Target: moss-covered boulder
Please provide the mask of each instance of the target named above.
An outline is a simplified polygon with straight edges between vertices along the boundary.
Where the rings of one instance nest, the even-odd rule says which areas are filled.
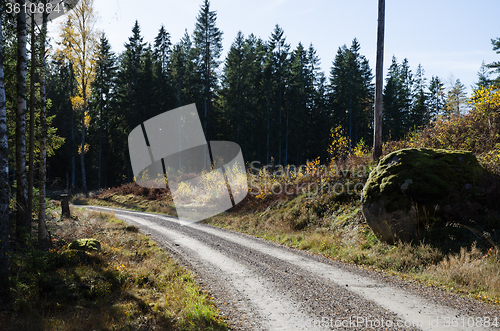
[[[95,239],[90,238],[86,238],[84,239],[80,239],[76,240],[69,244],[68,248],[71,249],[85,251],[100,251],[101,247],[101,245],[99,241]]]
[[[383,158],[371,173],[364,188],[362,195],[362,212],[369,225],[380,240],[391,243],[398,240],[409,241],[421,238],[429,228],[445,226],[447,222],[464,221],[477,208],[485,194],[484,183],[486,172],[480,165],[472,152],[417,148],[396,151]],[[464,220],[457,219],[463,216]]]

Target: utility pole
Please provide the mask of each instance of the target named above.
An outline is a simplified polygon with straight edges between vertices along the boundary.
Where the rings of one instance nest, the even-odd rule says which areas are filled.
[[[373,159],[377,161],[382,154],[382,98],[383,76],[383,62],[384,40],[384,31],[385,9],[385,0],[378,0],[378,20],[377,43],[376,72],[375,104],[374,111],[374,134]]]

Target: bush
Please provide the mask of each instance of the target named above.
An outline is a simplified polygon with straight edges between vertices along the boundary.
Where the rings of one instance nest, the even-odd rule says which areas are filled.
[[[454,115],[448,118],[444,117],[439,118],[429,126],[420,131],[414,130],[410,131],[405,139],[400,141],[391,141],[384,144],[384,154],[388,154],[393,151],[405,148],[416,148],[420,147],[471,151],[475,154],[482,166],[491,172],[500,175],[500,89],[496,87],[490,87],[488,88],[480,88],[476,90],[470,100],[473,110],[464,115]]]

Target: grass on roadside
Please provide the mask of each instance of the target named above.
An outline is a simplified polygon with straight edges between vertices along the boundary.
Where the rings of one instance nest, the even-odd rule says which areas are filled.
[[[498,304],[500,300],[500,255],[496,247],[488,247],[488,243],[474,243],[468,246],[459,241],[454,244],[454,248],[448,243],[441,245],[423,242],[416,244],[401,242],[391,245],[379,241],[365,221],[360,210],[360,201],[355,199],[344,202],[328,202],[323,200],[327,196],[308,199],[305,194],[271,204],[271,208],[258,212],[242,212],[217,215],[205,221],[209,224],[253,235],[292,247],[309,251],[391,274],[412,278],[430,286],[436,286],[490,303]],[[465,229],[457,229],[460,235],[466,235]],[[328,206],[323,209],[319,206]]]
[[[146,236],[139,233],[136,227],[127,225],[110,214],[72,209],[72,219],[63,220],[56,218],[49,222],[54,245],[48,252],[31,247],[14,251],[11,257],[11,280],[13,303],[12,311],[0,314],[0,323],[2,330],[130,330],[172,329],[181,330],[227,330],[227,324],[220,316],[209,294],[200,289],[191,274],[178,265]],[[99,240],[102,249],[98,252],[88,252],[69,249],[68,244],[80,238],[93,238]]]
[[[364,220],[360,210],[361,206],[357,196],[346,200],[344,196],[332,194],[285,196],[278,197],[272,196],[262,199],[250,194],[236,209],[218,215],[204,221],[205,223],[256,236],[295,248],[306,250],[387,273],[415,279],[429,286],[436,286],[487,302],[498,304],[500,300],[500,256],[496,250],[483,242],[471,245],[465,241],[460,241],[460,236],[466,235],[467,229],[456,229],[456,238],[441,245],[429,242],[415,244],[409,243],[398,243],[390,245],[379,241]],[[141,197],[130,195],[124,196],[113,192],[113,198],[105,201],[107,205],[120,206],[116,201],[123,199],[130,201],[140,201]],[[142,201],[143,206],[147,205],[149,210],[159,210],[164,201]],[[100,201],[96,199],[89,202]]]

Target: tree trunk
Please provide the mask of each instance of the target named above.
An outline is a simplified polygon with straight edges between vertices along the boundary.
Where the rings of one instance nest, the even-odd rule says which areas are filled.
[[[74,116],[74,110],[72,107],[71,110],[70,122],[71,128],[71,140],[70,144],[71,144],[70,148],[71,152],[71,184],[70,191],[74,191],[76,187],[76,170],[75,151],[76,147],[75,140],[75,130],[74,125],[75,121]],[[70,61],[70,86],[69,97],[71,97],[73,93],[74,89],[73,83],[74,77],[73,65]]]
[[[101,188],[101,169],[102,149],[102,101],[101,103],[101,107],[99,117],[99,142],[98,161],[98,190],[102,189]]]
[[[69,205],[68,195],[66,194],[62,194],[60,198],[61,206],[61,214],[62,218],[70,218],[71,216]]]
[[[30,223],[28,206],[27,202],[26,153],[26,72],[27,68],[26,45],[26,16],[24,10],[21,10],[17,16],[17,65],[16,69],[17,77],[17,99],[16,134],[16,197],[17,203],[16,226],[18,236],[22,235],[24,231],[30,232]],[[21,9],[25,4],[25,0],[18,0]]]
[[[84,155],[85,157],[85,133],[86,129],[85,124],[86,103],[86,83],[87,82],[83,81],[83,99],[82,120],[82,126],[81,147],[81,152],[80,156],[82,176],[82,190],[86,197],[88,197],[87,185],[86,181],[85,162]]]
[[[46,226],[46,206],[45,202],[46,190],[46,142],[47,136],[46,113],[46,99],[45,76],[45,44],[47,25],[47,15],[43,13],[43,21],[41,38],[40,59],[41,68],[40,73],[40,84],[41,104],[40,117],[41,127],[40,148],[39,193],[39,202],[38,225],[38,238],[39,242],[47,241],[48,237]]]
[[[9,246],[9,193],[8,170],[8,158],[9,154],[8,143],[8,135],[6,119],[6,100],[3,70],[2,24],[0,21],[0,307],[8,304],[9,292],[9,262],[8,258]],[[2,16],[2,9],[0,6],[0,19]]]
[[[29,152],[28,163],[28,189],[28,216],[31,223],[32,219],[33,199],[34,177],[34,153],[35,129],[34,131],[35,123],[35,70],[36,66],[35,49],[35,16],[33,13],[31,16],[31,57],[30,80],[30,101],[29,134],[30,136],[28,154]]]
[[[81,146],[81,150],[80,159],[81,163],[82,179],[82,190],[85,195],[88,196],[86,181],[85,164],[84,156],[85,154],[85,110],[82,110],[82,125]]]
[[[383,75],[383,63],[384,41],[384,31],[385,9],[385,0],[379,0],[378,9],[378,22],[377,45],[376,72],[376,85],[375,98],[374,121],[374,136],[373,155],[373,159],[377,161],[382,154],[382,97]]]

